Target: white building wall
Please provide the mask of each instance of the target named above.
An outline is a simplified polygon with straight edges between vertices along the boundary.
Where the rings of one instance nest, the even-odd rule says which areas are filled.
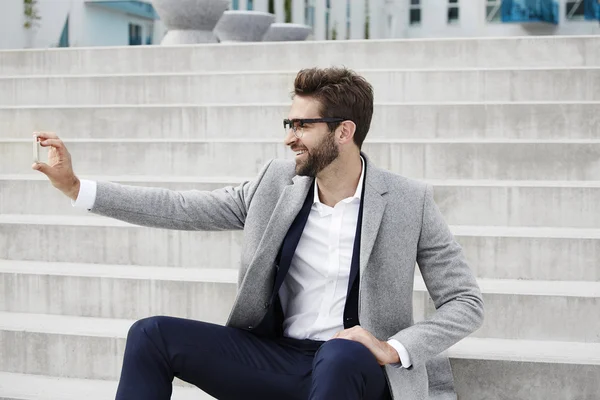
[[[315,3],[315,20],[313,30],[313,36],[315,40],[326,40],[326,0],[315,0],[314,5]]]
[[[101,8],[97,6],[92,5],[86,7],[84,11],[85,15],[84,21],[86,26],[85,35],[82,41],[82,46],[125,46],[129,45],[129,23],[140,25],[142,29],[142,43],[145,44],[146,38],[153,29],[153,22],[146,19],[139,18],[114,11]]]
[[[304,0],[300,0],[302,1],[294,1],[292,4],[292,23],[300,24],[304,24],[305,22],[305,10],[306,6]]]
[[[153,32],[154,43],[160,43],[165,30],[162,24],[157,24],[153,21],[102,8],[95,5],[86,4],[84,0],[38,0],[38,13],[41,18],[36,27],[29,29],[24,29],[23,0],[0,0],[2,3],[0,17],[0,48],[44,48],[57,46],[67,17],[69,15],[69,43],[71,47],[108,46],[128,45],[128,27],[130,22],[142,26],[142,35],[144,42],[149,33]]]
[[[25,48],[25,29],[23,25],[25,21],[24,16],[24,8],[22,0],[1,0],[0,13],[0,48],[10,49],[21,48]]]
[[[276,22],[280,23],[284,23],[285,21],[285,13],[284,0],[274,0],[275,12],[276,18]],[[299,0],[294,0],[297,1]]]
[[[253,9],[257,11],[268,12],[269,1],[267,0],[254,0],[253,5]]]
[[[447,14],[448,0],[421,0],[422,5],[421,26],[410,26],[408,13],[401,19],[405,29],[395,30],[393,37],[425,38],[448,37],[518,36],[539,35],[587,35],[600,34],[600,23],[596,21],[579,21],[567,20],[565,15],[566,5],[566,0],[559,0],[559,24],[533,23],[526,24],[514,23],[487,22],[485,17],[486,7],[486,0],[459,0],[460,10],[460,18],[458,22],[453,24],[447,24]],[[407,5],[411,0],[402,2]]]
[[[35,25],[30,28],[24,28],[25,21],[23,0],[1,0],[0,27],[0,48],[25,48],[52,47],[57,45],[68,13],[74,2],[84,0],[66,0],[62,1],[54,0],[38,0],[37,8],[38,13],[41,18]]]
[[[347,0],[332,0],[331,3],[330,15],[329,30],[329,38],[332,39],[333,37],[333,32],[335,31],[336,40],[341,40],[346,39],[347,29]],[[298,1],[303,1],[301,0],[295,0]]]
[[[368,11],[370,20],[369,23],[369,37],[372,39],[378,39],[385,38],[385,20],[386,16],[384,12],[384,0],[369,0],[369,11]]]
[[[366,0],[350,0],[350,39],[365,39],[365,25],[366,17],[365,8]]]
[[[326,0],[312,0],[315,7],[314,39],[321,40],[332,37],[332,30],[335,25],[338,41],[347,38],[359,39],[364,37],[364,24],[366,16],[363,10],[364,1],[368,1],[368,12],[370,16],[369,37],[373,39],[394,38],[478,37],[489,36],[566,35],[600,35],[600,25],[599,21],[567,20],[565,14],[567,0],[560,0],[559,25],[545,24],[528,24],[487,22],[485,16],[486,0],[459,0],[460,18],[457,23],[448,24],[447,19],[448,0],[422,0],[421,24],[413,27],[409,23],[409,0],[331,0],[331,5],[328,36],[325,20],[326,11]],[[165,31],[163,24],[103,9],[93,5],[86,5],[84,0],[38,0],[38,8],[41,19],[39,26],[31,29],[24,29],[23,0],[0,0],[0,48],[41,48],[57,46],[67,15],[70,15],[69,41],[71,46],[128,45],[128,23],[133,22],[142,26],[144,40],[152,30],[154,43],[160,43]],[[306,0],[292,0],[292,20],[297,23],[305,23],[305,10]],[[283,23],[285,17],[284,0],[275,0],[276,20]],[[268,0],[254,0],[258,10],[268,7]],[[350,31],[347,32],[347,14],[346,5],[350,1]]]

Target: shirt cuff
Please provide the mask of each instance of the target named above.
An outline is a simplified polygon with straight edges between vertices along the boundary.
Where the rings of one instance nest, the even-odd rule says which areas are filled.
[[[83,180],[83,178],[80,182],[80,187],[77,199],[75,201],[71,200],[72,207],[83,209],[90,211],[93,207],[95,203],[97,190],[97,182],[88,180]]]
[[[399,368],[409,368],[412,364],[410,360],[410,357],[405,347],[398,341],[394,339],[390,339],[388,342],[398,353],[400,359],[400,363],[389,364],[394,367]]]

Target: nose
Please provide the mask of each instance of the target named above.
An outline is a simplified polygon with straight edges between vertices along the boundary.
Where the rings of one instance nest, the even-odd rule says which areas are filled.
[[[293,129],[286,129],[286,134],[284,140],[285,145],[288,146],[292,145],[297,139],[293,131]]]

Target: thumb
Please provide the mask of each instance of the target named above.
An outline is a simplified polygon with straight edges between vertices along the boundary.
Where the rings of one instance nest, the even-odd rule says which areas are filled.
[[[39,171],[43,173],[47,176],[49,177],[49,176],[51,169],[49,165],[45,163],[41,162],[37,162],[32,165],[32,169]]]

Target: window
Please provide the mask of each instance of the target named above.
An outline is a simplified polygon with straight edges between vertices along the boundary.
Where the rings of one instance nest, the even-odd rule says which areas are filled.
[[[314,27],[315,19],[315,1],[313,0],[308,0],[305,4],[305,24],[309,26]]]
[[[449,0],[448,3],[448,20],[447,20],[449,24],[456,23],[459,21],[459,7],[458,0]]]
[[[129,45],[141,45],[142,43],[142,30],[140,25],[130,23],[129,26]]]
[[[420,25],[421,23],[421,4],[420,0],[410,0],[409,21],[410,25]]]
[[[490,23],[496,23],[501,22],[501,10],[502,0],[487,0],[486,7],[486,21]]]
[[[567,0],[566,5],[566,18],[569,20],[576,20],[585,18],[585,9],[583,0]]]

